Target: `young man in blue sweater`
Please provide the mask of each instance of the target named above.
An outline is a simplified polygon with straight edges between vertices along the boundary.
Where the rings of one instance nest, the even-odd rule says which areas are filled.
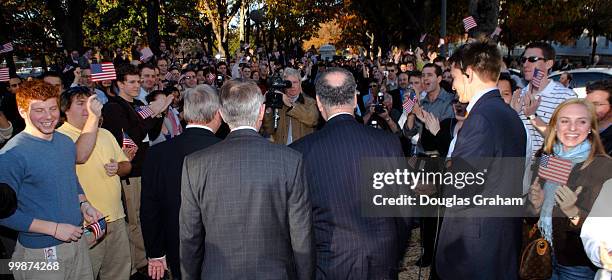
[[[14,188],[18,198],[18,207],[13,215],[5,219],[0,219],[0,224],[18,231],[18,241],[11,261],[28,265],[24,269],[22,265],[19,270],[13,269],[15,279],[94,279],[89,258],[87,242],[81,238],[83,217],[89,225],[104,216],[89,203],[78,181],[75,171],[75,163],[85,162],[95,144],[97,125],[101,111],[100,104],[92,99],[88,100],[90,115],[82,136],[75,145],[69,137],[55,131],[59,118],[59,89],[41,81],[30,81],[22,84],[16,95],[19,112],[26,122],[25,130],[12,138],[0,152],[0,180]]]

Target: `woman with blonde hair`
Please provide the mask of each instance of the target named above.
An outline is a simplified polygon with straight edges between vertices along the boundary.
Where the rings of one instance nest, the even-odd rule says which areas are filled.
[[[545,139],[543,148],[535,155],[540,157],[535,166],[538,170],[534,172],[536,177],[529,191],[530,209],[532,214],[539,215],[538,226],[543,236],[551,245],[553,258],[552,262],[553,270],[552,279],[593,279],[596,270],[588,258],[581,242],[580,235],[581,227],[601,189],[604,182],[611,177],[612,165],[610,159],[606,154],[598,133],[597,121],[594,106],[584,99],[570,99],[560,104],[553,113],[548,126],[548,133]],[[567,177],[557,174],[551,176],[541,167],[552,161],[559,162],[569,170]]]

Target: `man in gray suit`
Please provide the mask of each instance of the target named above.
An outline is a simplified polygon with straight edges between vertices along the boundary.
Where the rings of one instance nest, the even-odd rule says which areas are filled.
[[[181,195],[182,199],[180,214],[180,246],[181,268],[183,279],[312,279],[314,270],[314,257],[311,204],[304,174],[301,154],[284,146],[272,144],[258,134],[264,115],[264,97],[255,83],[234,81],[223,85],[220,96],[221,116],[232,130],[225,140],[206,149],[194,153],[186,157],[183,168]]]

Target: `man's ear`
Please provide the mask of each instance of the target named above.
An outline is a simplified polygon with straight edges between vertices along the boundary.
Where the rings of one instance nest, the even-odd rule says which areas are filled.
[[[554,66],[554,59],[550,59],[552,60],[547,60],[545,63],[545,65],[547,72]]]
[[[323,106],[320,100],[319,95],[315,95],[315,96],[317,107],[321,114],[324,119],[326,119],[325,111],[323,110]]]
[[[260,107],[258,119],[258,121],[262,121],[264,119],[265,109],[265,104],[261,104]]]
[[[22,118],[22,119],[26,120],[27,118],[27,114],[29,110],[25,110],[18,106],[18,111],[19,113]]]

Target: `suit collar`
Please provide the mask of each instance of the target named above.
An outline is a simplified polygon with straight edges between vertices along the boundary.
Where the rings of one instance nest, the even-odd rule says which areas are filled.
[[[352,115],[348,114],[340,114],[338,115],[337,115],[332,118],[328,119],[327,124],[324,126],[326,127],[330,125],[334,125],[345,122],[350,121],[355,121],[355,119]]]
[[[204,136],[214,136],[216,135],[212,132],[206,129],[197,127],[188,127],[190,128],[186,128],[183,134],[186,134],[191,135],[189,134]]]
[[[472,109],[470,111],[475,109],[479,106],[483,104],[489,100],[493,98],[502,98],[498,89],[493,89],[483,94],[474,104],[470,109]]]
[[[251,129],[239,129],[237,130],[231,131],[226,138],[227,139],[237,138],[242,137],[261,137],[257,132]]]

